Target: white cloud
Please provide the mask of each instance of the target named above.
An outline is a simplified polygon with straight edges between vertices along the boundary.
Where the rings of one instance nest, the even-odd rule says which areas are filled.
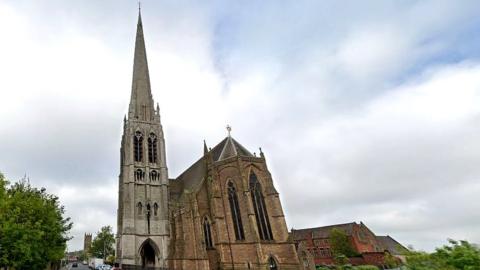
[[[288,224],[296,228],[362,220],[376,232],[392,235],[402,242],[429,249],[451,237],[480,241],[476,228],[480,223],[475,212],[480,147],[474,134],[479,134],[480,70],[471,31],[478,28],[477,2],[428,1],[401,3],[383,3],[301,2],[281,5],[269,1],[257,3],[199,5],[195,3],[163,2],[145,3],[143,19],[154,97],[160,104],[166,139],[170,177],[175,177],[200,156],[204,137],[211,147],[225,136],[224,125],[233,124],[233,135],[253,152],[258,145],[263,147],[286,210]],[[0,45],[0,122],[0,170],[12,179],[19,179],[26,171],[33,183],[59,195],[75,223],[69,250],[82,248],[83,232],[96,232],[102,224],[116,226],[116,187],[122,118],[126,111],[130,92],[136,14],[135,3],[68,1],[52,1],[41,2],[13,1],[0,3],[0,34],[6,38]]]

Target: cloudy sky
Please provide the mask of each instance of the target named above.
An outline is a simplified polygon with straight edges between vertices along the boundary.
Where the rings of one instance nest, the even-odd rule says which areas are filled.
[[[480,243],[480,165],[480,12],[477,1],[410,0],[404,1],[241,1],[165,1],[143,0],[142,13],[154,98],[160,105],[167,146],[167,159],[170,177],[176,177],[201,155],[204,138],[211,148],[226,136],[225,125],[232,124],[234,137],[253,152],[262,146],[282,200],[289,228],[303,228],[355,221],[362,221],[379,235],[389,234],[404,244],[428,251],[452,238]],[[122,120],[129,103],[137,13],[137,1],[115,0],[0,0],[0,170],[13,182],[27,174],[33,185],[46,187],[49,192],[57,194],[75,223],[68,250],[82,249],[84,232],[96,232],[103,225],[116,225],[117,188]]]

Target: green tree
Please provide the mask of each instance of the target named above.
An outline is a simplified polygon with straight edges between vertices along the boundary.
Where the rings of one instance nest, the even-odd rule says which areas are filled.
[[[413,270],[425,270],[429,269],[450,270],[480,270],[480,250],[478,247],[471,244],[467,241],[462,241],[448,240],[449,244],[439,248],[437,248],[435,252],[429,254],[429,253],[418,251],[412,251],[407,254],[407,268]]]
[[[384,264],[389,268],[395,268],[399,266],[400,264],[400,263],[399,259],[395,257],[388,252],[385,252],[384,255]]]
[[[58,197],[47,193],[45,189],[38,189],[31,186],[27,181],[23,180],[10,186],[3,175],[0,175],[0,266],[12,267],[18,270],[43,270],[49,262],[57,261],[63,258],[66,247],[66,242],[69,240],[68,233],[72,226],[69,218],[64,218],[64,207],[59,205]]]
[[[92,244],[90,251],[91,254],[96,257],[106,259],[108,255],[114,255],[114,248],[113,246],[115,241],[111,226],[103,226],[97,234],[95,238],[93,239]]]
[[[407,262],[406,265],[407,269],[412,270],[429,270],[433,269],[444,270],[453,270],[454,268],[449,267],[439,261],[434,259],[429,253],[421,251],[415,251],[413,250],[409,252],[408,253],[406,257]]]
[[[330,235],[329,236],[331,249],[334,256],[334,257],[338,257],[342,255],[349,257],[357,256],[358,255],[356,251],[354,249],[348,237],[343,230],[342,230],[335,228],[330,231]]]

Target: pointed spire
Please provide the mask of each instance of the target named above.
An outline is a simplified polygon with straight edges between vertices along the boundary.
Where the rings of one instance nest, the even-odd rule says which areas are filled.
[[[208,152],[209,151],[207,145],[206,146],[206,142],[207,141],[203,140],[204,146],[204,154],[205,156]]]
[[[129,108],[129,112],[128,119],[137,119],[146,121],[153,120],[154,114],[154,104],[151,92],[151,88],[149,74],[144,38],[142,21],[141,17],[140,8],[139,11],[136,36],[134,57],[133,74],[131,98]]]

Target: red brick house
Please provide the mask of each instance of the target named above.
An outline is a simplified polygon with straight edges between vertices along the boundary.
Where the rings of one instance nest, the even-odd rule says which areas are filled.
[[[360,256],[349,258],[351,265],[363,265],[368,264],[382,266],[384,262],[385,251],[395,255],[400,254],[402,250],[406,250],[406,248],[389,236],[385,237],[377,237],[366,225],[361,222],[360,223],[352,222],[353,223],[340,224],[321,227],[302,229],[298,230],[292,229],[291,236],[296,245],[301,262],[303,262],[304,269],[309,269],[311,257],[315,265],[334,265],[334,259],[330,244],[330,231],[335,228],[345,232],[353,248]]]

